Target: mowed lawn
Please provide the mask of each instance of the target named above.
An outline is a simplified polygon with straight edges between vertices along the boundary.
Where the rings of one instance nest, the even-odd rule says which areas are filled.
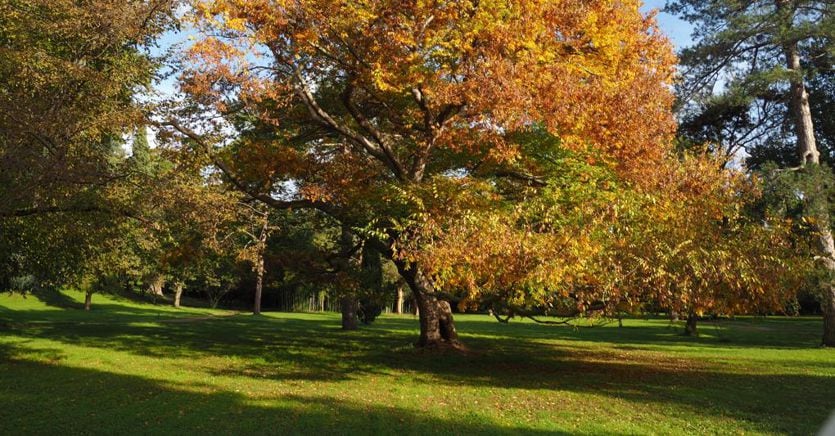
[[[303,314],[269,313],[260,317],[220,310],[167,308],[96,294],[92,313],[79,310],[80,292],[46,299],[0,294],[0,434],[179,434],[198,431],[208,434],[436,434],[490,433],[495,434],[813,434],[835,407],[835,350],[817,348],[821,320],[810,318],[748,319],[701,324],[702,338],[680,337],[680,327],[663,320],[626,319],[621,329],[615,323],[591,329],[541,325],[528,322],[501,324],[485,315],[459,315],[456,322],[463,339],[471,349],[468,353],[420,351],[411,346],[418,332],[414,316],[386,316],[356,332],[341,332],[338,314]]]

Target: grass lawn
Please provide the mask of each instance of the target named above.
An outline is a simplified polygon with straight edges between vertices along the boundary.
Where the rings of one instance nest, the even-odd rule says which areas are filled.
[[[92,313],[75,308],[84,297],[77,292],[47,299],[0,294],[0,434],[89,434],[162,433],[287,434],[308,433],[423,434],[427,433],[570,434],[813,434],[835,407],[835,350],[818,348],[820,319],[749,319],[700,324],[702,338],[679,337],[680,327],[663,320],[626,320],[622,328],[613,325],[578,329],[521,322],[500,325],[488,316],[462,315],[456,319],[460,334],[472,350],[469,354],[424,352],[410,346],[417,336],[417,320],[411,316],[386,316],[356,332],[341,332],[337,314],[269,313],[259,317],[212,309],[176,309],[96,295]]]

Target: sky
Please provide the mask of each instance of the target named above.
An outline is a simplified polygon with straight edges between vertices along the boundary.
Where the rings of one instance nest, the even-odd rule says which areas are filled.
[[[659,12],[658,16],[658,22],[661,29],[671,40],[675,47],[676,51],[693,43],[691,39],[692,26],[688,23],[681,20],[669,14],[663,12]],[[175,44],[188,42],[188,36],[192,33],[186,30],[178,33],[170,32],[164,35],[159,43],[159,47],[151,51],[156,54],[160,54]],[[171,77],[158,83],[155,86],[159,93],[164,96],[169,96],[175,93],[175,77]],[[643,0],[645,1],[642,11],[646,13],[654,9],[662,10],[667,0]]]
[[[693,28],[690,24],[664,12],[660,12],[658,16],[659,25],[663,32],[668,35],[677,50],[692,44],[692,40],[690,36]],[[646,0],[642,11],[647,12],[653,9],[657,9],[662,10],[665,4],[666,0]]]

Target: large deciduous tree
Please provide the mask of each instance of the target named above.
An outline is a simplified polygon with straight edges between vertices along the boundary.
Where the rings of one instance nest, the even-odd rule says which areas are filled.
[[[119,191],[134,170],[122,151],[125,137],[133,132],[142,118],[137,94],[150,85],[156,68],[155,61],[142,48],[172,24],[173,0],[134,0],[117,2],[104,0],[8,0],[0,3],[0,166],[0,237],[6,244],[0,256],[4,271],[22,266],[31,273],[41,276],[43,284],[74,279],[94,253],[112,241],[112,229],[120,227],[124,216],[138,218],[138,213]]]
[[[429,213],[439,220],[456,216],[454,197],[504,196],[510,203],[522,191],[542,189],[548,182],[541,177],[549,165],[551,144],[523,143],[524,132],[545,131],[540,137],[556,140],[565,151],[593,149],[597,160],[631,184],[653,184],[655,169],[664,162],[674,127],[669,87],[674,59],[668,42],[656,29],[653,18],[640,14],[638,0],[615,1],[491,0],[450,2],[398,1],[347,2],[324,0],[212,0],[195,2],[196,26],[204,32],[191,49],[191,69],[182,76],[182,87],[190,98],[193,123],[169,121],[168,125],[212,156],[214,162],[239,189],[275,208],[313,207],[335,219],[395,263],[420,309],[420,346],[434,346],[458,342],[448,299],[418,257],[402,252],[421,238],[420,215]],[[498,204],[487,202],[487,212]],[[497,183],[508,189],[490,189]]]
[[[835,37],[835,5],[830,1],[796,0],[717,1],[675,0],[668,5],[668,9],[695,24],[697,44],[682,52],[682,61],[685,66],[685,99],[706,89],[708,97],[693,114],[691,125],[712,139],[719,140],[732,147],[749,145],[754,157],[763,160],[763,155],[799,164],[798,169],[819,165],[821,161],[820,138],[816,136],[815,114],[821,114],[820,107],[826,105],[828,87],[826,83],[830,77]],[[835,250],[828,207],[811,207],[819,244],[817,259],[831,277],[835,273]],[[819,293],[824,314],[823,345],[835,347],[835,285],[829,280],[823,282]],[[780,144],[794,144],[795,159],[785,159]],[[809,83],[815,84],[818,102],[810,104]],[[717,84],[723,90],[719,96],[712,95]],[[816,188],[805,193],[808,198],[821,189]],[[825,202],[829,200],[809,198],[811,202]]]

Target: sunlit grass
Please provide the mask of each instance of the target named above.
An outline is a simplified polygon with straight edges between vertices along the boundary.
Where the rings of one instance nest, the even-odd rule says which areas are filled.
[[[387,316],[357,332],[341,332],[337,314],[301,314],[269,313],[261,317],[206,309],[179,309],[96,295],[92,312],[76,309],[82,294],[70,293],[47,304],[35,297],[0,295],[0,434],[54,433],[177,433],[200,431],[233,434],[258,433],[365,433],[374,434],[487,433],[657,434],[732,433],[813,434],[835,406],[835,350],[816,348],[820,326],[819,319],[745,319],[701,324],[701,338],[685,338],[666,320],[626,320],[623,329],[613,325],[577,329],[518,322],[503,325],[484,315],[459,315],[458,327],[471,351],[465,354],[423,352],[410,346],[417,334],[417,320],[411,316]]]

